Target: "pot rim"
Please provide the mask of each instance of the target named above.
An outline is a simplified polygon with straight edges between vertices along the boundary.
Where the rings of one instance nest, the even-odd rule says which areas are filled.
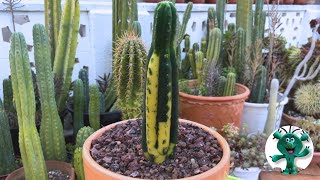
[[[183,98],[192,99],[200,100],[205,101],[231,101],[238,100],[247,99],[250,93],[250,89],[245,86],[241,84],[236,83],[236,86],[239,88],[244,90],[244,92],[243,93],[231,96],[215,97],[202,96],[192,95],[179,91],[179,96]],[[190,82],[194,82],[197,80],[186,80]]]
[[[257,103],[245,102],[245,104],[244,102],[245,106],[251,107],[255,107],[260,108],[258,107],[262,108],[265,108],[269,106],[269,103]],[[283,106],[287,104],[289,100],[287,96],[285,99],[280,102],[280,105]],[[284,94],[281,93],[277,93],[281,96]],[[279,101],[277,104],[278,107],[279,103]]]
[[[103,174],[107,174],[111,177],[116,179],[137,180],[140,178],[134,178],[127,176],[121,175],[113,172],[99,165],[91,156],[90,152],[91,146],[91,142],[96,139],[100,137],[104,132],[115,127],[116,125],[120,124],[125,123],[131,120],[135,120],[136,119],[130,119],[130,120],[120,121],[120,122],[109,125],[100,129],[88,137],[83,146],[83,150],[82,154],[83,158],[83,161],[87,161],[89,165],[90,164],[95,167],[96,171]],[[209,133],[214,136],[217,140],[223,151],[223,155],[221,159],[217,165],[205,172],[197,175],[185,178],[181,178],[184,180],[196,180],[200,178],[201,177],[207,177],[223,168],[225,163],[229,163],[230,157],[230,149],[228,144],[226,140],[217,132],[213,130],[208,127],[198,123],[183,119],[179,119],[179,123],[187,123],[198,127],[201,128]]]

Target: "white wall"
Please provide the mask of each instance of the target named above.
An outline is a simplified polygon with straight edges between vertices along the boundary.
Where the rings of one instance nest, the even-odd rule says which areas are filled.
[[[73,78],[76,78],[79,70],[84,64],[90,67],[90,82],[94,83],[97,76],[111,71],[112,17],[112,7],[111,0],[80,0],[81,8],[81,17],[80,24],[86,25],[86,37],[79,36],[79,42],[76,55],[80,62],[75,65]],[[320,5],[307,5],[303,6],[295,5],[281,5],[278,10],[282,13],[282,20],[283,24],[279,31],[287,38],[288,46],[294,45],[298,46],[306,42],[307,38],[311,35],[308,23],[311,18],[320,17]],[[30,21],[22,25],[15,23],[16,30],[24,33],[28,44],[32,46],[32,26],[36,23],[44,23],[43,4],[43,0],[22,0],[23,7],[16,11],[14,15],[27,15]],[[2,96],[2,80],[10,74],[10,70],[8,56],[9,48],[10,44],[2,40],[1,28],[8,26],[11,30],[13,29],[9,12],[3,11],[5,8],[3,4],[0,4],[0,99]],[[192,16],[187,27],[187,33],[191,35],[191,42],[199,42],[205,32],[203,26],[206,21],[207,15],[207,10],[210,5],[206,4],[196,4],[193,8]],[[139,3],[139,20],[142,26],[142,38],[149,50],[152,35],[152,30],[153,12],[156,4],[144,3]],[[235,5],[227,5],[226,23],[235,22]],[[177,4],[177,9],[181,19],[187,4]],[[33,51],[29,51],[30,60],[33,61]],[[264,10],[268,10],[267,5]],[[267,28],[268,23],[265,24]]]

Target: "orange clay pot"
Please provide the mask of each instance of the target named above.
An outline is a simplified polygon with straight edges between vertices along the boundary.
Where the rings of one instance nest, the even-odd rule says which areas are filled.
[[[209,127],[213,127],[217,128],[219,132],[223,126],[229,123],[234,123],[235,126],[240,127],[241,123],[242,114],[245,100],[247,99],[251,91],[246,87],[240,84],[236,84],[236,89],[237,95],[232,96],[218,97],[211,97],[190,95],[179,91],[179,117],[184,119],[188,119],[195,122],[205,125]],[[189,83],[189,87],[192,88],[194,83],[197,81],[191,80]]]
[[[98,138],[106,131],[110,130],[118,124],[126,123],[128,121],[123,121],[121,122],[115,123],[107,126],[97,131],[88,138],[85,142],[83,148],[83,159],[85,175],[86,180],[138,180],[138,178],[133,178],[115,173],[101,166],[97,163],[95,161],[91,156],[90,152],[91,146],[92,141]],[[183,180],[226,180],[229,173],[230,159],[230,151],[229,146],[225,139],[221,135],[215,131],[205,126],[191,121],[185,120],[180,119],[179,122],[188,123],[203,129],[214,136],[217,140],[223,151],[223,156],[218,164],[211,169],[201,174],[194,176],[186,178],[180,179]]]

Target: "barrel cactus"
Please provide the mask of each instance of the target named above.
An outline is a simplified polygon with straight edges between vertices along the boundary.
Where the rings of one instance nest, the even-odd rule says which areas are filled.
[[[89,119],[90,125],[93,129],[97,130],[100,129],[100,94],[98,86],[94,84],[89,87],[89,98],[90,96],[89,105]]]
[[[43,154],[39,135],[36,128],[35,121],[35,98],[30,65],[28,54],[27,45],[24,37],[22,33],[13,33],[11,37],[11,43],[9,61],[10,59],[10,66],[14,98],[16,106],[19,128],[19,143],[22,161],[24,167],[25,177],[27,179],[32,179],[47,180],[48,177]]]
[[[73,101],[74,103],[73,108],[74,112],[73,121],[73,134],[76,135],[79,129],[83,127],[84,125],[84,118],[83,120],[84,114],[84,105],[85,101],[84,94],[84,88],[83,83],[81,79],[77,79],[74,83],[74,90]]]
[[[318,83],[314,84],[310,83],[305,85],[300,86],[296,92],[295,93],[295,98],[294,103],[296,108],[302,113],[306,115],[312,116],[320,113],[320,84]]]
[[[44,26],[40,24],[35,24],[33,28],[34,56],[36,68],[36,74],[37,82],[39,90],[41,105],[41,118],[40,137],[43,150],[44,156],[46,160],[57,160],[64,161],[66,158],[66,149],[65,144],[63,127],[58,112],[55,99],[54,84],[54,80],[51,65],[51,52],[48,37]]]
[[[79,147],[75,149],[74,154],[74,161],[73,163],[77,180],[85,180],[84,169],[83,164],[82,153],[82,149],[83,148]]]
[[[142,146],[145,157],[152,162],[159,164],[163,162],[168,157],[172,157],[178,140],[178,69],[176,60],[174,42],[175,38],[177,18],[176,9],[172,3],[168,1],[163,1],[158,3],[155,14],[155,20],[153,30],[153,50],[151,58],[148,61],[145,83],[144,97],[144,106],[142,134]]]
[[[118,39],[116,48],[114,52],[113,72],[113,76],[119,105],[121,109],[124,118],[127,119],[141,117],[141,104],[143,84],[145,68],[145,64],[147,57],[146,50],[143,43],[141,39],[136,36],[135,34],[128,32]]]
[[[95,132],[96,131],[92,128],[88,126],[84,126],[86,127],[82,127],[78,132],[76,138],[76,147],[82,147],[85,141],[89,136]]]

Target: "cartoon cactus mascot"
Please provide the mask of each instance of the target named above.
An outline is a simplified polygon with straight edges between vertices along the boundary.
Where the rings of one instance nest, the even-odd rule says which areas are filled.
[[[79,0],[66,0],[60,23],[60,27],[57,46],[56,45],[54,64],[53,69],[55,80],[58,81],[59,86],[56,87],[56,100],[59,112],[62,112],[65,108],[67,98],[68,98],[72,77],[73,68],[75,63],[75,58],[77,45],[79,24],[80,16],[80,9]]]
[[[82,127],[78,132],[76,138],[76,147],[82,147],[85,141],[89,136],[95,132],[96,131],[92,128],[88,126],[84,126],[86,127]]]
[[[74,83],[74,91],[73,100],[74,104],[73,111],[74,109],[73,126],[73,134],[76,136],[79,129],[83,127],[84,125],[84,118],[83,120],[84,114],[84,104],[85,100],[84,95],[84,90],[83,83],[81,79],[77,79]]]
[[[227,75],[226,79],[226,83],[225,83],[223,92],[223,96],[233,96],[235,93],[236,76],[236,74],[231,72],[230,72]]]
[[[141,117],[142,115],[141,107],[142,103],[143,80],[144,80],[145,65],[147,58],[146,50],[143,43],[141,39],[136,36],[135,34],[128,32],[118,39],[117,44],[114,55],[113,68],[113,78],[115,85],[115,89],[117,96],[117,102],[119,105],[123,115],[124,119],[129,119]]]
[[[4,108],[6,112],[14,112],[13,95],[13,93],[11,79],[9,78],[3,80],[3,98],[4,98],[3,100]]]
[[[276,155],[270,156],[273,162],[277,162],[281,159],[285,158],[287,163],[286,168],[282,173],[285,174],[296,174],[297,170],[295,164],[295,158],[303,157],[307,156],[310,152],[310,150],[308,146],[304,147],[303,142],[305,141],[309,141],[309,136],[306,132],[299,128],[292,131],[291,130],[292,127],[290,125],[289,132],[286,129],[282,128],[278,129],[273,135],[274,139],[278,140],[277,144],[277,148],[280,152],[281,154],[280,155]],[[300,131],[301,133],[301,137],[299,137],[296,133]],[[283,136],[282,133],[281,135],[282,131],[286,132]]]
[[[250,102],[257,103],[263,103],[264,101],[265,96],[266,92],[266,68],[263,66],[261,66],[257,74],[256,75],[254,82],[252,88],[251,86],[252,93],[250,93],[250,97],[249,98]]]
[[[100,128],[100,94],[98,86],[94,84],[95,85],[90,85],[89,90],[90,101],[89,102],[89,122],[91,127],[95,130],[101,129]]]
[[[48,179],[48,177],[43,154],[40,141],[39,135],[36,128],[35,123],[35,98],[30,65],[27,47],[25,39],[22,33],[13,33],[11,39],[10,57],[9,55],[10,63],[11,75],[13,92],[15,101],[18,119],[19,129],[19,143],[22,161],[24,168],[25,175],[25,179],[31,179],[44,180]]]
[[[268,114],[266,123],[264,131],[264,132],[268,137],[274,130],[276,125],[278,125],[275,123],[281,124],[277,122],[276,123],[276,118],[277,100],[279,87],[279,83],[278,79],[273,79],[271,82],[270,95],[269,99]]]
[[[46,0],[44,1],[45,5],[44,7],[45,9],[45,24],[48,36],[49,36],[49,39],[51,51],[51,63],[52,63],[51,67],[53,66],[55,55],[55,51],[57,47],[58,41],[59,32],[60,28],[61,12],[61,0]]]
[[[86,66],[82,66],[84,67],[80,69],[78,76],[78,78],[82,80],[83,85],[84,101],[84,112],[88,112],[89,102],[89,68]]]
[[[4,107],[1,98],[0,100],[0,136],[1,136],[0,141],[0,145],[1,149],[0,152],[0,175],[4,175],[8,174],[14,170],[15,170],[15,158],[14,153],[11,136],[10,131],[9,123],[6,115]]]
[[[74,154],[74,159],[73,163],[77,180],[85,180],[84,169],[83,165],[82,152],[82,147],[79,147],[75,149]]]
[[[215,28],[210,32],[209,37],[208,45],[206,59],[207,57],[207,65],[216,65],[218,62],[220,54],[222,39],[222,33],[220,29],[219,28]]]
[[[51,65],[51,54],[50,47],[47,34],[44,26],[40,24],[35,24],[33,27],[34,56],[36,68],[37,73],[36,74],[37,82],[39,90],[41,105],[41,114],[42,112],[41,120],[40,135],[41,143],[43,150],[44,156],[46,160],[57,160],[64,161],[66,158],[66,150],[64,137],[63,128],[58,112],[55,99],[54,84],[54,80]]]
[[[175,54],[174,39],[176,31],[176,26],[177,18],[176,10],[172,3],[167,1],[163,1],[158,3],[155,14],[155,19],[153,31],[153,38],[154,42],[152,55],[148,63],[148,68],[146,74],[145,90],[143,122],[142,133],[142,146],[145,157],[152,162],[159,164],[163,162],[168,157],[173,157],[178,138],[178,68],[176,63]]]

